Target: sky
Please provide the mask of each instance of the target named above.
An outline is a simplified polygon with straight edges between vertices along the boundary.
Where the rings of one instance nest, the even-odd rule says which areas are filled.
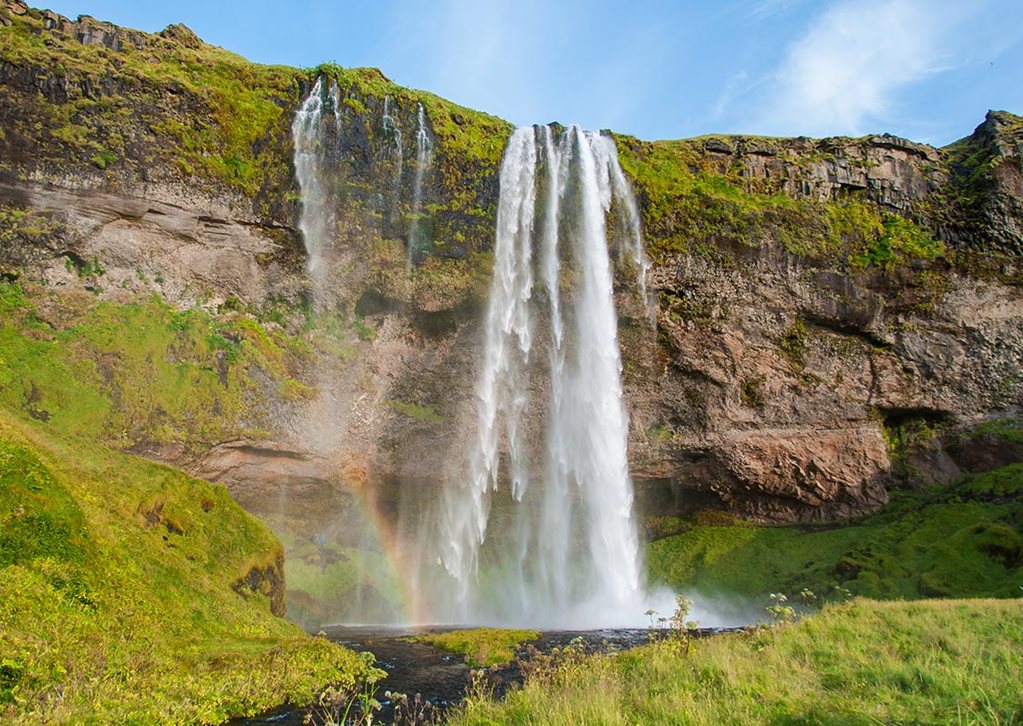
[[[711,133],[743,133],[784,136],[858,135],[887,132],[940,146],[970,134],[990,108],[1023,114],[1023,0],[613,0],[291,0],[179,0],[168,4],[135,0],[49,0],[50,9],[73,18],[81,14],[152,32],[181,21],[205,40],[258,62],[310,67],[329,60],[346,67],[375,66],[400,85],[428,90],[461,104],[523,124],[557,121],[613,130],[647,139],[682,138]]]

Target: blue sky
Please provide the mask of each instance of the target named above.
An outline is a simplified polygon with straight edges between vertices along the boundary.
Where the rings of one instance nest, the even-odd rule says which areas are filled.
[[[85,14],[153,32],[172,22],[184,22],[205,40],[260,62],[307,66],[330,60],[345,66],[376,66],[398,84],[429,90],[468,106],[493,113],[519,124],[554,121],[576,122],[590,128],[610,128],[647,139],[674,138],[721,132],[816,136],[888,132],[940,145],[969,134],[989,107],[1023,113],[1023,0],[719,0],[715,2],[619,0],[615,2],[570,0],[295,0],[291,1],[179,0],[173,3],[143,3],[136,0],[51,0],[49,8],[72,17]]]

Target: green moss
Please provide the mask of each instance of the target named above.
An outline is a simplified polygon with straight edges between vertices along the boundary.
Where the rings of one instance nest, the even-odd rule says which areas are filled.
[[[117,161],[117,155],[106,151],[100,151],[91,158],[92,163],[98,168],[102,170],[105,169],[112,164]]]
[[[452,653],[462,654],[469,665],[479,667],[507,664],[515,657],[515,651],[523,642],[540,638],[542,634],[537,631],[488,628],[467,629],[415,636],[409,639],[418,642],[422,642]]]
[[[883,233],[878,237],[868,238],[864,249],[851,257],[853,264],[859,267],[878,267],[890,270],[897,265],[916,259],[932,261],[942,257],[945,253],[944,244],[936,240],[927,232],[910,220],[890,214],[883,217]]]
[[[973,430],[972,436],[992,436],[1013,443],[1023,443],[1023,426],[1018,422],[1011,419],[999,419],[981,424]]]
[[[387,403],[392,409],[407,416],[429,423],[436,423],[443,420],[443,416],[435,410],[434,406],[427,404],[426,405],[396,400],[389,400]]]
[[[744,405],[753,408],[759,408],[763,407],[765,403],[765,399],[762,388],[764,381],[762,376],[745,377],[740,384],[740,397]]]
[[[701,145],[704,139],[644,143],[628,137],[617,137],[622,164],[644,203],[644,228],[654,258],[677,252],[706,256],[705,247],[758,247],[774,242],[792,254],[855,271],[873,266],[888,270],[916,259],[932,261],[943,257],[946,249],[924,229],[911,220],[884,212],[878,205],[856,198],[827,201],[791,197],[771,187],[771,179],[751,179],[740,174],[741,165],[724,171],[707,160]]]
[[[794,321],[786,330],[778,344],[779,350],[795,368],[800,370],[806,365],[806,350],[809,338],[809,332],[803,320],[797,317]]]
[[[646,555],[651,576],[678,588],[692,588],[701,592],[757,597],[782,590],[794,593],[805,587],[824,594],[840,585],[855,594],[881,598],[917,598],[934,595],[1015,597],[1023,574],[1023,561],[993,553],[991,541],[1003,541],[1011,551],[1023,531],[1023,502],[992,502],[988,495],[1011,496],[1019,484],[1018,464],[948,488],[898,496],[877,514],[856,523],[817,529],[788,526],[693,526],[682,534],[653,542]]]
[[[299,70],[253,64],[225,50],[202,44],[195,47],[156,35],[136,33],[145,43],[141,49],[126,41],[118,51],[80,43],[75,37],[44,29],[41,19],[29,15],[12,17],[12,26],[0,30],[0,56],[10,62],[71,78],[72,97],[65,103],[50,103],[40,96],[28,112],[48,120],[41,141],[48,136],[65,147],[72,159],[77,157],[102,169],[132,153],[134,137],[145,134],[152,154],[199,170],[211,178],[253,195],[263,184],[266,163],[278,162],[277,152],[264,142],[283,126],[281,99],[296,98]],[[112,76],[121,80],[118,90],[100,94],[76,94],[79,86],[103,87],[103,79]]]
[[[272,568],[281,556],[280,545],[266,527],[239,509],[224,488],[198,481],[170,468],[55,435],[0,412],[0,592],[0,720],[7,722],[218,722],[232,716],[255,713],[287,700],[310,701],[324,685],[371,675],[360,658],[324,640],[307,638],[294,626],[271,615],[266,593],[237,586],[254,569]]]
[[[23,411],[59,430],[93,436],[112,446],[127,447],[143,441],[201,446],[260,431],[260,420],[252,415],[259,402],[278,391],[257,384],[258,373],[280,381],[284,392],[302,398],[311,392],[294,377],[307,353],[280,330],[269,331],[252,318],[232,311],[219,316],[197,309],[178,312],[156,297],[126,305],[67,295],[60,297],[59,313],[44,321],[37,316],[37,305],[49,305],[49,293],[37,291],[30,297],[17,285],[0,283],[0,403],[10,409]]]
[[[85,560],[85,554],[90,541],[82,512],[73,499],[31,449],[8,440],[0,440],[0,512],[5,513],[0,521],[0,566],[29,565],[38,558],[50,558],[79,565]]]
[[[964,491],[974,495],[992,495],[1000,497],[1014,497],[1023,494],[1023,464],[1016,463],[971,477],[964,486]]]

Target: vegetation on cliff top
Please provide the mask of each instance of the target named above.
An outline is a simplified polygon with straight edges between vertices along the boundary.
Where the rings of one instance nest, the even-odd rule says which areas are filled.
[[[355,678],[370,675],[369,666],[354,654],[320,639],[312,639],[270,612],[271,603],[280,597],[281,548],[267,528],[233,503],[224,488],[193,479],[175,470],[42,431],[41,427],[0,412],[0,592],[0,720],[7,722],[218,722],[232,716],[259,712],[286,700],[309,703],[327,683],[351,684]]]
[[[186,178],[195,174],[250,196],[265,193],[283,199],[292,184],[290,130],[292,115],[312,81],[321,74],[337,79],[345,101],[365,112],[368,98],[381,107],[387,95],[413,119],[417,102],[426,106],[446,177],[496,168],[510,125],[495,117],[459,106],[429,93],[407,89],[390,82],[377,69],[345,69],[331,63],[308,69],[256,64],[221,48],[205,44],[183,26],[172,26],[157,35],[125,29],[83,17],[87,25],[117,36],[117,45],[80,42],[64,25],[70,21],[32,8],[19,15],[0,9],[11,25],[0,28],[0,60],[28,71],[40,86],[34,98],[13,91],[9,84],[0,84],[0,98],[9,106],[4,113],[5,133],[0,142],[8,159],[23,157],[30,147],[43,158],[23,159],[28,164],[77,162],[81,166],[124,176],[126,166],[145,179],[163,173]],[[455,199],[454,207],[470,208],[476,199]]]
[[[772,241],[793,254],[841,266],[853,271],[874,267],[888,270],[916,259],[933,261],[946,255],[945,246],[916,222],[883,210],[880,206],[858,197],[826,201],[803,197],[795,197],[772,187],[770,179],[758,180],[742,176],[738,167],[723,173],[707,161],[698,140],[643,142],[627,137],[618,137],[623,168],[629,173],[645,206],[644,230],[654,259],[678,252],[721,258],[723,247],[760,247]]]
[[[832,607],[794,624],[696,641],[684,657],[673,642],[663,642],[615,654],[569,659],[559,666],[534,673],[522,689],[511,691],[501,703],[479,694],[471,694],[456,724],[539,724],[562,723],[637,724],[804,723],[851,724],[902,723],[1014,723],[1023,718],[1018,686],[1023,678],[1023,600],[980,600],[903,603],[860,600]]]

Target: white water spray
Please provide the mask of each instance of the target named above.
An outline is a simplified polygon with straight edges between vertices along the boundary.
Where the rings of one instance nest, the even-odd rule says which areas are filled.
[[[476,387],[477,433],[465,481],[446,490],[440,560],[454,580],[448,611],[440,614],[448,620],[579,628],[643,623],[646,604],[640,581],[639,541],[632,513],[633,496],[626,453],[628,421],[622,398],[621,369],[605,219],[611,208],[622,209],[635,234],[637,273],[646,272],[634,200],[618,164],[616,147],[610,138],[571,127],[556,142],[548,126],[516,129],[508,144],[501,168],[494,269],[486,321],[486,341]],[[493,495],[507,484],[514,508],[511,524],[503,526],[488,552]],[[526,425],[532,390],[548,387],[544,435],[530,438]],[[546,370],[532,359],[541,339],[548,347]]]

